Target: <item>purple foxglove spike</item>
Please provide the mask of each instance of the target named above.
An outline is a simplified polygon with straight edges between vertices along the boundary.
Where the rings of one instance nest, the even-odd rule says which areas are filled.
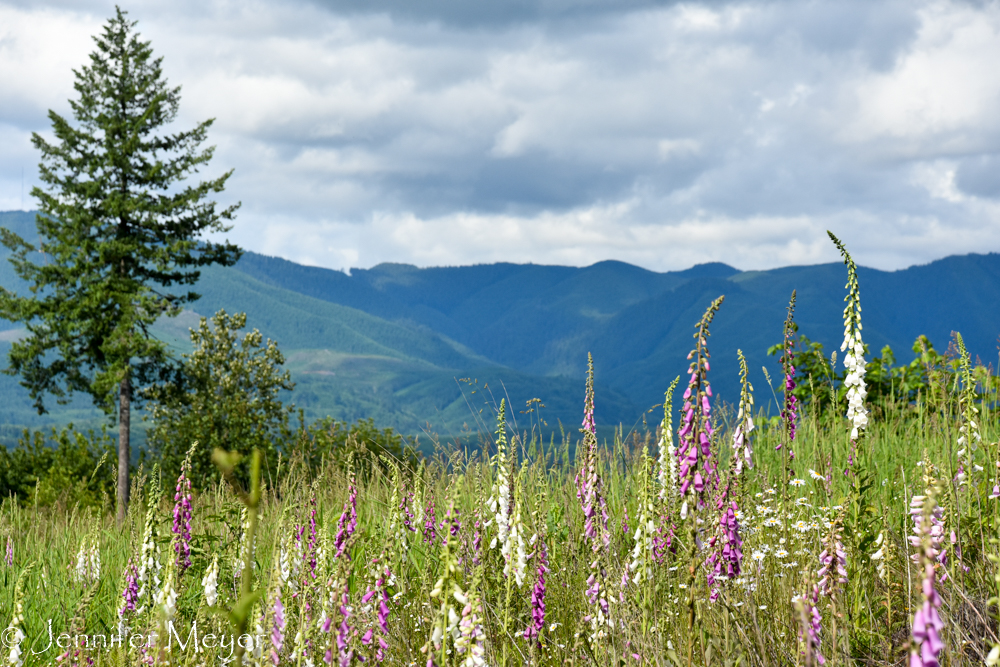
[[[175,502],[173,513],[173,521],[172,532],[178,537],[174,542],[174,548],[177,568],[181,574],[191,565],[191,527],[190,522],[192,514],[192,495],[190,479],[187,474],[189,467],[189,461],[185,459],[176,485]]]
[[[357,528],[357,489],[353,472],[350,474],[349,495],[349,499],[345,504],[341,515],[338,521],[338,530],[334,540],[335,556],[337,558],[345,557],[350,559],[350,555],[346,553],[347,546],[350,538]]]
[[[273,663],[276,667],[280,661],[280,653],[283,647],[284,639],[285,620],[284,615],[284,608],[279,594],[275,597],[274,608],[274,623],[271,635],[272,649],[270,655]]]

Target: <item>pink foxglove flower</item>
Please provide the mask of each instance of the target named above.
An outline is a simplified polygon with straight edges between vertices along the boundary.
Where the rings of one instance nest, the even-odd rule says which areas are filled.
[[[793,316],[797,291],[793,290],[788,307],[788,312],[784,328],[784,335],[783,354],[781,360],[783,368],[784,382],[784,390],[783,394],[784,404],[781,414],[789,446],[789,457],[794,460],[794,453],[791,448],[796,436],[797,420],[797,398],[793,393],[796,387],[795,377],[794,355],[793,348],[794,344],[793,335],[795,330],[793,320]]]
[[[308,566],[311,580],[315,581],[317,577],[318,534],[317,517],[317,500],[314,493],[310,499],[309,539],[306,547],[304,559]]]
[[[174,546],[178,575],[182,575],[185,570],[191,565],[191,528],[192,506],[192,491],[190,478],[191,458],[195,446],[193,444],[181,466],[181,471],[175,489],[172,532],[176,535]]]
[[[427,497],[427,501],[424,513],[425,522],[423,532],[423,539],[424,543],[433,545],[436,540],[436,511],[433,493],[428,492]]]
[[[480,564],[482,555],[482,541],[481,522],[479,518],[479,513],[477,508],[476,513],[476,519],[474,523],[474,531],[472,541],[472,564],[474,568]]]
[[[357,526],[357,486],[353,466],[349,466],[349,497],[343,508],[342,513],[338,521],[338,529],[334,539],[335,558],[346,557],[349,561],[350,555],[346,553],[350,538],[356,530]]]
[[[354,657],[354,651],[350,644],[350,640],[352,633],[352,627],[350,623],[352,612],[348,587],[346,584],[341,595],[341,602],[340,609],[341,623],[339,627],[336,642],[338,650],[338,664],[342,667],[350,667]]]
[[[279,665],[281,652],[284,644],[284,632],[286,624],[285,617],[285,610],[281,598],[280,587],[276,593],[273,608],[273,613],[274,617],[271,635],[271,640],[272,648],[270,654],[271,661],[275,666]]]
[[[126,566],[125,575],[125,583],[122,594],[122,603],[118,610],[119,621],[118,626],[118,634],[122,636],[126,636],[128,629],[127,620],[129,616],[135,612],[140,601],[139,571],[133,559],[130,560]]]
[[[708,485],[717,483],[717,473],[712,456],[710,443],[713,432],[710,401],[712,391],[707,379],[710,366],[707,339],[709,335],[709,326],[724,297],[719,297],[709,307],[697,325],[696,346],[688,355],[690,360],[688,386],[683,396],[684,403],[682,407],[683,417],[678,435],[679,443],[678,458],[680,463],[681,495],[686,498],[692,496],[698,509],[705,506],[705,492]],[[688,505],[687,498],[681,511],[683,516]]]
[[[537,559],[537,575],[536,582],[531,595],[531,619],[524,633],[524,638],[530,643],[534,642],[540,646],[541,638],[545,623],[545,601],[546,589],[545,574],[549,571],[548,567],[547,554],[544,539],[538,542]]]
[[[588,613],[582,620],[589,625],[591,630],[590,639],[593,642],[599,641],[608,636],[609,629],[613,628],[614,624],[610,617],[610,611],[607,593],[607,587],[604,583],[604,573],[596,561],[590,565],[592,572],[586,581],[587,587],[585,593],[590,609]]]
[[[388,647],[387,638],[389,634],[388,619],[390,612],[389,603],[390,599],[386,588],[392,584],[393,580],[392,574],[388,567],[381,564],[378,558],[372,558],[372,570],[374,577],[372,585],[361,599],[362,611],[363,615],[369,609],[371,604],[377,601],[378,605],[376,612],[376,625],[368,628],[362,637],[361,641],[363,645],[368,646],[375,642],[376,644],[374,656],[375,661],[382,662],[386,656],[384,652]]]
[[[578,488],[577,493],[584,515],[584,539],[592,542],[592,548],[595,552],[610,545],[610,533],[608,529],[608,512],[601,479],[598,471],[599,463],[596,432],[593,414],[594,410],[593,357],[588,353],[588,367],[585,400],[585,412],[582,431],[583,435],[583,445],[586,449],[584,468],[577,473],[576,480]]]
[[[840,585],[847,584],[846,553],[841,540],[841,533],[842,529],[839,516],[830,526],[829,532],[823,536],[823,549],[819,558],[821,566],[817,574],[820,578],[818,586],[821,593],[828,597],[835,597]]]
[[[719,502],[722,506],[716,535],[711,538],[710,545],[714,550],[706,562],[709,568],[708,583],[711,590],[710,600],[714,602],[719,597],[719,589],[716,585],[718,579],[723,575],[728,581],[740,576],[743,556],[742,549],[743,542],[739,534],[740,527],[736,515],[739,510],[736,501],[732,500],[727,503]],[[729,496],[727,492],[723,497]]]
[[[801,616],[800,626],[798,630],[799,641],[806,659],[806,665],[814,664],[823,665],[826,661],[820,650],[821,646],[822,618],[819,609],[819,587],[814,585],[806,594],[793,598],[793,603]]]
[[[911,502],[910,512],[914,520],[914,535],[908,539],[919,551],[912,557],[922,568],[921,592],[923,600],[913,619],[910,667],[940,667],[938,656],[944,647],[941,637],[944,625],[938,611],[943,603],[936,589],[936,568],[941,555],[944,533],[941,508],[936,504],[933,491],[926,496],[915,496]]]

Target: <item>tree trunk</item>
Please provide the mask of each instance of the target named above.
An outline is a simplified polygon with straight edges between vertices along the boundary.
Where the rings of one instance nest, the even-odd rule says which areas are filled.
[[[128,506],[130,489],[129,467],[130,457],[130,418],[131,386],[128,370],[120,386],[119,426],[118,467],[117,500],[117,518],[119,526],[124,522]]]

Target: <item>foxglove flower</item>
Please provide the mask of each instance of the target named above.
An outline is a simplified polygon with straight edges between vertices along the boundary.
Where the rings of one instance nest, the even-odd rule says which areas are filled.
[[[878,576],[883,582],[888,583],[888,572],[886,560],[886,556],[887,552],[890,547],[890,543],[885,540],[883,532],[880,532],[874,544],[878,549],[870,556],[870,560],[876,563],[876,568]]]
[[[139,601],[139,592],[138,569],[133,561],[130,559],[125,569],[124,584],[122,595],[122,603],[118,610],[119,623],[118,624],[118,635],[124,637],[128,632],[127,618],[136,612]]]
[[[864,403],[867,393],[865,382],[866,363],[864,357],[864,347],[861,337],[861,310],[856,265],[847,250],[837,237],[828,231],[829,236],[841,253],[848,268],[848,282],[846,286],[848,290],[847,303],[844,310],[845,336],[840,351],[845,351],[844,364],[847,374],[844,381],[847,391],[847,400],[848,404],[847,417],[851,422],[851,439],[856,441],[868,424],[868,413]]]
[[[653,564],[655,560],[654,547],[654,541],[657,535],[656,527],[653,519],[655,515],[652,496],[649,488],[650,480],[649,468],[650,462],[648,451],[644,447],[642,458],[642,494],[639,500],[639,513],[636,530],[633,536],[634,544],[628,569],[631,574],[633,583],[637,585],[644,581],[653,580]]]
[[[795,331],[793,319],[797,291],[793,290],[787,310],[787,316],[784,328],[783,354],[781,360],[783,368],[784,382],[784,388],[783,392],[784,404],[781,414],[782,419],[785,425],[790,458],[794,459],[794,452],[792,452],[791,447],[795,439],[797,423],[797,398],[793,393],[796,387],[793,345],[794,345],[793,335]]]
[[[303,555],[303,559],[306,563],[309,571],[310,579],[314,581],[317,577],[318,556],[318,535],[317,512],[317,500],[315,490],[310,499],[309,536]]]
[[[469,602],[457,581],[459,566],[455,546],[455,538],[446,532],[440,558],[442,572],[430,593],[430,607],[434,609],[432,633],[420,651],[428,656],[428,664],[433,664],[435,653],[442,657],[447,654],[449,641],[453,646],[459,635],[459,613],[455,606],[456,601],[464,606]],[[454,485],[449,503],[449,512],[453,512],[459,486]]]
[[[88,576],[88,563],[86,545],[86,540],[81,542],[76,558],[75,565],[73,571],[73,580],[77,583],[86,583]]]
[[[819,558],[821,566],[816,575],[820,578],[819,589],[824,596],[835,598],[840,585],[847,583],[846,552],[841,540],[841,518],[837,517],[831,524],[828,532],[824,535],[822,544],[823,548]]]
[[[369,619],[369,626],[362,638],[361,643],[366,646],[376,642],[374,658],[377,662],[382,662],[385,656],[384,652],[388,645],[386,638],[389,634],[388,619],[390,611],[389,605],[390,599],[386,589],[391,583],[393,578],[389,568],[381,563],[378,557],[372,559],[369,571],[370,586],[361,599],[361,619]],[[370,624],[372,606],[376,601],[378,605],[376,612],[375,625]],[[376,629],[380,634],[375,638]]]
[[[826,661],[820,650],[821,645],[822,619],[818,606],[819,602],[819,586],[812,586],[810,591],[803,595],[796,596],[792,601],[800,616],[798,635],[803,654],[806,658],[806,665],[814,664],[823,665]]]
[[[286,626],[285,611],[281,598],[281,590],[279,585],[276,591],[273,604],[273,623],[270,637],[272,646],[270,656],[272,662],[276,667],[280,662],[280,655],[284,645],[284,631]]]
[[[472,587],[467,595],[461,594],[454,596],[459,602],[466,600],[458,626],[458,636],[455,640],[455,652],[459,657],[466,656],[458,663],[460,667],[486,667],[485,650],[486,633],[484,627],[485,616],[481,599],[478,590],[478,578],[474,578]]]
[[[538,542],[537,559],[537,574],[536,581],[531,594],[531,619],[524,633],[524,637],[529,643],[533,642],[540,646],[541,637],[545,624],[545,601],[546,589],[545,574],[549,571],[548,567],[547,554],[544,539]]]
[[[913,617],[910,667],[940,667],[938,657],[944,646],[940,636],[945,626],[938,612],[943,602],[936,590],[936,572],[937,562],[942,552],[944,533],[941,518],[941,508],[937,506],[933,489],[927,496],[915,496],[911,502],[910,512],[914,520],[914,534],[909,540],[919,551],[912,556],[922,569],[922,580],[921,589],[923,602]]]
[[[472,541],[472,562],[474,568],[480,565],[482,556],[482,527],[481,522],[478,516],[478,508],[476,512],[477,515],[473,525],[474,529]]]
[[[336,642],[338,650],[338,664],[342,667],[350,667],[354,657],[354,651],[350,644],[350,640],[352,636],[352,628],[350,621],[353,610],[350,604],[349,587],[345,584],[344,588],[341,594],[340,609],[339,607],[341,622],[338,631]]]
[[[13,567],[14,557],[13,542],[11,537],[9,535],[6,540],[5,563],[8,568]]]
[[[175,535],[174,546],[178,573],[182,574],[191,564],[191,540],[192,492],[190,478],[190,459],[191,451],[182,464],[181,472],[176,484],[172,531]]]
[[[97,538],[96,535],[83,540],[77,553],[76,558],[75,565],[73,569],[73,579],[76,583],[85,584],[97,581],[100,577],[101,564]]]
[[[155,608],[159,614],[161,631],[160,636],[167,637],[168,633],[171,624],[175,618],[177,613],[177,604],[178,593],[175,586],[175,566],[173,562],[168,561],[162,587],[158,591],[154,601]]]
[[[715,481],[716,470],[711,459],[712,455],[710,441],[713,432],[710,402],[712,391],[706,378],[710,368],[707,340],[709,333],[709,326],[724,297],[719,297],[709,307],[697,325],[696,346],[688,355],[688,359],[692,359],[689,369],[689,384],[683,396],[684,402],[682,409],[684,415],[678,437],[680,442],[678,456],[680,463],[681,495],[687,499],[681,513],[685,515],[689,496],[693,497],[697,508],[703,507],[706,485]]]
[[[517,587],[522,587],[526,574],[527,567],[525,543],[523,534],[524,530],[521,517],[522,511],[519,484],[516,484],[514,509],[510,516],[510,524],[507,539],[500,550],[505,562],[503,572],[506,577],[513,577]]]
[[[591,631],[590,637],[591,642],[597,642],[607,637],[610,629],[614,628],[614,624],[610,617],[610,613],[604,570],[600,567],[599,559],[591,562],[591,573],[586,581],[587,587],[585,594],[590,608],[587,615],[583,619],[584,623],[588,624]]]
[[[21,643],[27,637],[23,629],[24,621],[23,608],[24,586],[29,569],[25,569],[19,576],[15,584],[14,601],[14,612],[9,625],[2,635],[5,648],[9,648],[6,664],[9,667],[23,667]]]
[[[599,461],[597,446],[596,428],[593,415],[594,409],[593,365],[592,355],[588,354],[588,366],[585,399],[585,412],[582,429],[585,452],[584,468],[576,475],[577,493],[584,515],[584,539],[592,542],[592,548],[595,552],[610,545],[610,533],[608,529],[608,512],[601,479],[598,471]]]
[[[424,513],[425,520],[423,532],[423,539],[424,543],[433,545],[436,540],[436,512],[433,492],[428,492],[426,505]]]
[[[405,560],[409,549],[409,533],[413,531],[408,503],[412,496],[408,494],[401,494],[402,486],[401,472],[397,463],[393,460],[388,460],[392,470],[392,490],[389,504],[390,518],[390,523],[388,531],[392,552],[391,562],[398,565]]]
[[[495,476],[490,498],[487,505],[493,517],[486,525],[496,524],[496,533],[489,548],[496,548],[507,543],[510,520],[510,513],[513,502],[513,491],[511,483],[509,465],[507,458],[507,447],[505,413],[506,408],[505,399],[502,398],[498,414],[496,435],[497,451],[492,460]]]
[[[959,447],[957,454],[963,468],[968,470],[967,475],[983,469],[975,463],[974,455],[981,443],[981,435],[978,423],[978,410],[975,404],[976,396],[975,388],[976,382],[972,374],[970,357],[960,333],[956,332],[955,337],[959,352],[959,358],[963,388],[960,398],[960,408],[962,412],[962,420],[959,430],[959,437],[957,443]],[[1000,496],[1000,485],[995,490]]]
[[[162,567],[160,556],[160,548],[156,541],[157,533],[155,515],[155,510],[160,498],[159,483],[158,477],[154,474],[153,479],[153,487],[150,494],[139,558],[138,577],[139,590],[137,595],[142,604],[136,611],[137,615],[143,611],[147,602],[152,603],[161,583],[160,574]]]
[[[344,504],[342,513],[338,521],[338,529],[334,540],[335,558],[346,557],[349,561],[350,555],[345,553],[350,539],[357,527],[357,490],[355,474],[353,468],[353,464],[349,464],[349,498]]]
[[[715,602],[719,595],[719,590],[716,586],[717,580],[724,575],[728,581],[739,576],[742,570],[742,540],[739,534],[740,527],[736,515],[738,511],[737,502],[733,500],[722,506],[716,535],[711,539],[710,546],[715,549],[709,558],[707,564],[709,568],[708,583],[711,590],[710,599]]]
[[[678,375],[672,382],[665,393],[664,406],[664,416],[661,426],[661,433],[658,445],[659,453],[658,467],[659,499],[661,503],[665,502],[671,494],[675,494],[678,476],[677,465],[677,451],[673,441],[672,408],[672,393],[681,379]]]
[[[88,576],[91,581],[96,581],[100,580],[101,562],[97,536],[95,535],[92,539],[91,546],[88,555]]]
[[[674,533],[674,525],[670,523],[667,527],[668,522],[667,518],[661,514],[660,519],[660,523],[653,538],[653,554],[655,562],[660,566],[665,562],[667,555],[667,551],[672,549],[674,545],[673,541]]]
[[[218,596],[218,575],[219,571],[218,562],[218,557],[216,554],[210,566],[203,577],[202,582],[206,605],[210,607],[215,606]]]
[[[753,387],[749,381],[746,361],[741,350],[737,350],[740,372],[741,394],[737,417],[737,423],[733,439],[735,470],[735,475],[741,475],[744,464],[748,468],[753,469],[753,450],[751,434],[755,428],[752,415],[753,411]]]

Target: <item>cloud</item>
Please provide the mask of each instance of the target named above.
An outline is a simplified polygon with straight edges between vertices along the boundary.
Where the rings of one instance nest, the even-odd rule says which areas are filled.
[[[205,176],[236,168],[222,201],[244,202],[230,238],[250,249],[335,268],[398,260],[422,265],[501,261],[584,264],[613,257],[663,271],[719,259],[745,269],[837,260],[824,231],[833,227],[863,264],[892,269],[954,253],[1000,249],[1000,184],[994,176],[1000,150],[1000,7],[994,3],[828,0],[808,2],[694,2],[527,0],[487,3],[378,0],[363,6],[338,0],[308,2],[184,0],[138,3],[129,14],[163,60],[166,77],[182,87],[181,126],[216,117],[209,140],[219,148]],[[73,68],[85,63],[91,37],[114,8],[109,2],[0,2],[0,131],[6,148],[0,159],[0,207],[17,207],[21,166],[37,163],[27,137],[47,129],[46,109],[68,114]]]

